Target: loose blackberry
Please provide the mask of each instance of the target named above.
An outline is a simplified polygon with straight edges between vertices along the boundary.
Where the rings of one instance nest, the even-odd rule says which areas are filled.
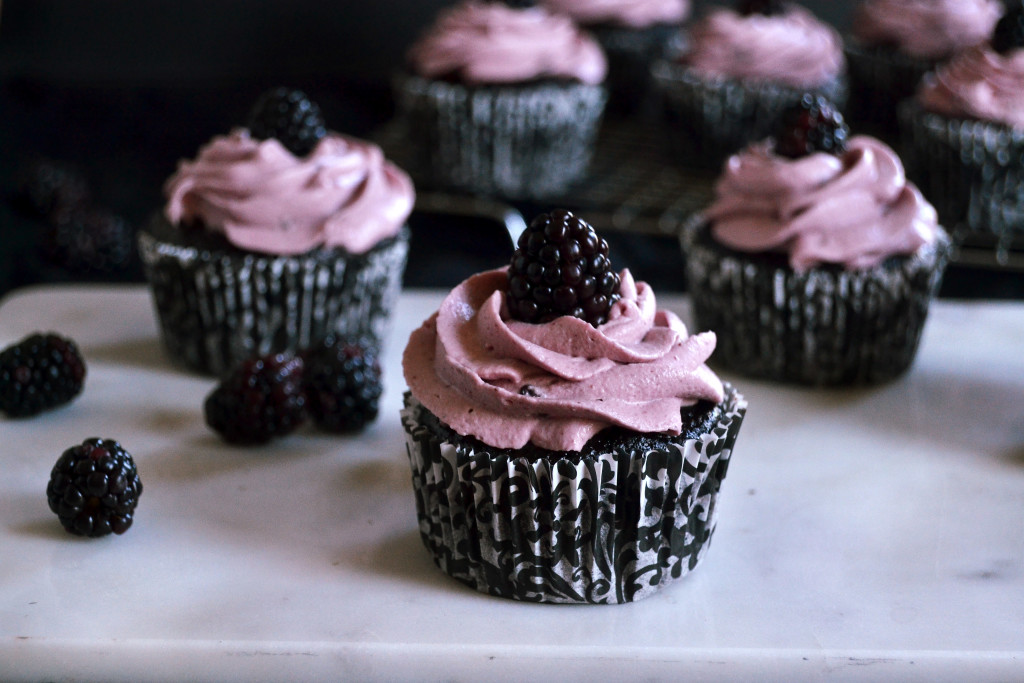
[[[75,343],[71,340],[52,333],[35,333],[0,352],[0,409],[12,417],[27,417],[69,402],[82,391],[86,374],[85,362]]]
[[[110,275],[122,272],[130,267],[134,252],[134,231],[127,221],[107,210],[95,207],[76,207],[65,211],[55,211],[51,216],[44,231],[42,243],[43,257],[49,262],[75,274],[97,274]]]
[[[340,433],[358,431],[377,418],[379,401],[382,391],[382,374],[380,365],[376,357],[357,344],[345,343],[331,336],[319,345],[308,352],[306,356],[305,388],[309,412],[318,427],[330,432]]]
[[[306,420],[305,398],[302,388],[303,360],[291,353],[279,353],[246,360],[219,384],[206,398],[204,408],[206,423],[228,442],[235,444],[261,444],[290,433]]]
[[[42,158],[31,161],[21,172],[16,197],[16,204],[26,212],[40,218],[47,218],[56,212],[60,212],[87,205],[90,200],[91,192],[88,182],[78,169],[68,163]]]
[[[543,323],[564,315],[569,315],[585,320],[596,327],[606,321],[610,308],[619,298],[620,276],[612,269],[607,242],[599,237],[590,225],[567,210],[555,210],[548,214],[539,214],[520,237],[508,271],[508,305],[511,315],[518,320],[533,323]]]
[[[251,110],[246,125],[252,137],[261,140],[275,138],[294,154],[301,157],[307,155],[327,133],[325,124],[318,106],[301,91],[282,87],[278,87],[262,94]]]
[[[111,533],[122,534],[132,525],[136,508],[143,489],[133,458],[116,440],[90,438],[64,452],[53,467],[47,489],[47,498],[50,509],[56,514],[64,528],[75,536],[101,537]]]
[[[991,40],[991,48],[1001,54],[1006,54],[1017,49],[1024,48],[1024,2],[1018,0],[1007,3],[1007,10],[995,26]]]
[[[754,14],[761,14],[767,16],[780,15],[785,13],[788,3],[784,0],[740,0],[737,7],[740,14],[747,16]]]
[[[844,153],[849,135],[849,129],[838,109],[826,98],[819,95],[805,94],[800,100],[783,111],[775,138],[775,150],[777,154],[794,159],[803,157],[816,152],[825,152],[837,155]]]

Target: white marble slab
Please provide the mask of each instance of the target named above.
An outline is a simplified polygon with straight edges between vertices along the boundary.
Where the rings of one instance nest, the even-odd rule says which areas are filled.
[[[388,355],[382,418],[361,437],[327,437],[307,430],[260,450],[226,447],[203,424],[201,402],[214,382],[171,368],[159,349],[148,294],[140,287],[47,287],[16,292],[0,304],[0,344],[6,345],[37,329],[53,329],[77,338],[90,364],[86,390],[74,404],[31,420],[0,420],[0,679],[7,680],[584,680],[1024,680],[1024,303],[941,302],[933,309],[918,360],[907,377],[884,387],[853,390],[812,390],[774,386],[725,374],[749,397],[750,408],[722,494],[719,527],[705,561],[689,578],[638,604],[607,607],[538,606],[486,597],[449,579],[433,566],[419,540],[398,412],[403,385],[398,358],[406,336],[441,300],[438,292],[404,293]],[[145,487],[135,525],[125,536],[85,541],[66,535],[46,506],[45,489],[52,464],[63,450],[89,436],[116,437],[135,455]],[[686,313],[686,300],[663,296],[661,305]]]

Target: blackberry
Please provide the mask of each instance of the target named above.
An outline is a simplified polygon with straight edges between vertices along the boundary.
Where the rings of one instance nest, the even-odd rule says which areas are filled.
[[[748,16],[754,14],[761,14],[767,16],[780,15],[785,13],[787,8],[788,3],[784,0],[740,0],[737,6],[738,12],[744,16]]]
[[[122,534],[132,525],[136,508],[143,489],[133,458],[118,442],[110,439],[90,438],[64,452],[53,467],[47,489],[47,498],[50,509],[56,513],[64,529],[75,535],[94,537],[106,536],[111,533]]]
[[[1018,0],[1007,4],[1007,10],[995,26],[991,40],[991,46],[994,51],[1004,55],[1016,49],[1024,48],[1024,2]]]
[[[134,252],[134,231],[127,221],[107,210],[95,207],[77,207],[64,211],[57,211],[52,214],[43,233],[42,248],[44,258],[54,265],[76,274],[115,274],[127,270],[131,264]]]
[[[611,307],[619,298],[620,276],[612,269],[607,242],[599,237],[590,225],[567,210],[560,209],[536,217],[520,237],[508,271],[508,292],[507,301],[510,313],[516,319],[531,323],[544,323],[566,314],[585,320],[595,327],[606,321]]]
[[[252,137],[261,140],[275,138],[294,154],[301,157],[307,155],[327,133],[325,124],[318,106],[307,97],[302,91],[283,87],[279,87],[264,92],[250,111],[246,125]]]
[[[82,391],[86,374],[86,365],[77,345],[71,340],[52,333],[35,333],[0,352],[0,409],[12,417],[27,417],[69,402]]]
[[[91,192],[88,182],[78,169],[67,163],[41,158],[31,162],[22,170],[17,189],[16,202],[22,210],[39,218],[48,218],[54,213],[87,205],[90,200]]]
[[[382,393],[382,376],[381,367],[375,355],[367,352],[362,345],[343,342],[332,336],[308,352],[306,356],[305,388],[309,411],[316,425],[320,428],[330,432],[340,433],[358,431],[377,418],[379,400]]]
[[[306,420],[305,397],[302,388],[303,360],[291,353],[280,353],[250,359],[245,361],[217,385],[204,401],[205,422],[228,442],[235,444],[261,444],[292,432]]]
[[[803,157],[816,152],[827,152],[838,156],[845,151],[849,130],[841,113],[827,98],[819,95],[804,94],[799,101],[788,107],[782,113],[775,137],[775,150],[777,154],[794,159]]]

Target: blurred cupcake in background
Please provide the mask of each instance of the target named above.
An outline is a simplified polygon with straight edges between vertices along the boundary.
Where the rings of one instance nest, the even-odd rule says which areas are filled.
[[[442,12],[434,23],[407,52],[408,72],[395,79],[397,106],[408,128],[418,182],[446,189],[516,199],[537,199],[559,195],[586,173],[607,98],[604,82],[607,72],[607,60],[595,39],[578,28],[569,18],[525,2],[489,2],[467,0]]]
[[[845,45],[852,97],[847,112],[852,125],[893,140],[898,130],[896,108],[899,102],[913,94],[922,76],[958,51],[987,42],[1003,10],[1000,0],[864,0],[857,6],[852,20],[851,37]]]
[[[604,50],[609,62],[608,86],[610,91],[609,112],[632,115],[650,104],[650,67],[657,60],[665,56],[670,46],[682,38],[680,31],[691,10],[690,0],[542,0],[542,4],[553,12],[564,14],[595,36]]]
[[[689,27],[687,44],[681,52],[654,65],[653,72],[657,87],[662,92],[670,121],[687,139],[691,163],[717,166],[727,156],[752,141],[766,138],[773,130],[783,109],[799,99],[806,91],[821,94],[841,106],[846,99],[845,63],[840,36],[834,29],[797,4],[778,0],[740,0],[735,9],[715,8]]]
[[[902,164],[892,148],[869,136],[850,136],[840,113],[823,98],[809,95],[785,112],[777,136],[753,144],[729,159],[716,186],[714,203],[684,229],[683,242],[697,328],[714,330],[719,340],[716,359],[733,371],[770,380],[811,385],[849,385],[889,381],[906,371],[914,359],[930,303],[936,293],[947,258],[948,237],[938,225],[935,210],[905,178]]]
[[[215,137],[200,149],[195,159],[181,161],[164,188],[168,204],[139,234],[139,249],[152,293],[164,347],[172,360],[193,370],[221,376],[249,357],[305,348],[330,335],[357,342],[376,355],[383,340],[401,285],[410,236],[404,226],[415,199],[410,177],[385,159],[377,145],[326,130],[318,107],[301,92],[280,87],[264,94],[254,107],[245,126]]]
[[[990,43],[966,49],[924,76],[915,97],[899,107],[900,122],[909,172],[938,210],[941,221],[953,228],[958,241],[976,235],[995,237],[997,248],[1004,247],[1016,235],[1024,235],[1024,2],[1017,0],[996,25]]]

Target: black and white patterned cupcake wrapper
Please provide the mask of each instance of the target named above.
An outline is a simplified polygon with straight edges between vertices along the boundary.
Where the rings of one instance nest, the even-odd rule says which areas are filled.
[[[790,383],[813,385],[854,385],[886,382],[904,373],[914,360],[931,301],[937,293],[948,257],[950,242],[943,230],[935,243],[923,246],[912,256],[892,258],[876,267],[851,272],[833,264],[798,273],[779,259],[778,263],[760,255],[749,255],[730,250],[712,241],[708,224],[698,215],[682,231],[688,285],[697,328],[715,331],[718,341],[712,362],[748,376]]]
[[[403,75],[394,80],[398,109],[408,128],[415,161],[409,169],[416,177],[417,186],[496,196],[511,199],[540,199],[560,195],[585,175],[594,147],[608,94],[602,85],[554,82],[504,86],[473,86]]]
[[[1007,126],[976,120],[951,119],[925,110],[915,101],[909,100],[901,104],[898,111],[904,146],[902,152],[908,174],[938,211],[940,220],[952,229],[955,242],[959,243],[976,235],[995,237],[996,243],[1005,243],[1024,232],[1024,130],[1015,130]]]
[[[333,332],[378,352],[388,329],[391,313],[398,298],[408,250],[408,232],[405,228],[397,237],[386,240],[364,254],[351,255],[335,250],[320,250],[296,257],[210,250],[163,240],[144,229],[139,236],[139,250],[152,294],[163,345],[172,361],[202,373],[222,375],[246,358],[278,351],[297,351]]]
[[[897,107],[901,101],[913,95],[922,76],[935,66],[935,61],[912,57],[890,47],[861,46],[849,38],[844,47],[848,68],[850,92],[849,105],[844,112],[854,132],[875,135],[892,144],[898,140],[899,130],[897,115]]]
[[[524,601],[559,603],[622,603],[642,599],[692,571],[705,554],[716,525],[718,495],[748,403],[729,385],[719,421],[697,439],[665,437],[665,447],[632,451],[615,449],[598,455],[552,460],[474,451],[471,445],[446,442],[421,421],[426,408],[407,393],[402,414],[421,536],[435,563],[447,574],[484,593]]]
[[[798,89],[770,82],[756,82],[722,78],[714,79],[702,76],[693,70],[670,59],[656,61],[652,68],[654,83],[660,94],[668,122],[676,132],[685,156],[683,163],[691,166],[718,167],[727,157],[750,143],[764,139],[773,134],[784,109],[809,91],[825,95],[842,111],[847,99],[847,82],[844,74],[817,88]]]

